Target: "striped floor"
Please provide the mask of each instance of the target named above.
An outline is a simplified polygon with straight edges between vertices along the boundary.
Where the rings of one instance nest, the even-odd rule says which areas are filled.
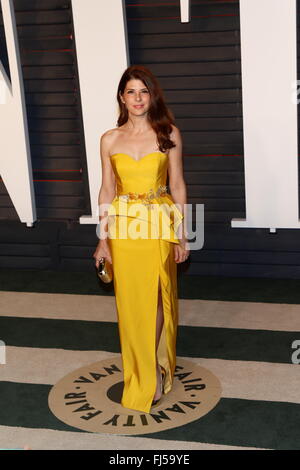
[[[292,363],[293,342],[300,339],[300,304],[179,299],[180,314],[177,355],[210,369],[220,380],[222,385],[222,398],[216,407],[204,417],[187,425],[149,435],[131,437],[108,434],[96,434],[80,431],[61,422],[48,410],[47,399],[51,386],[71,371],[87,364],[114,356],[120,352],[114,295],[81,295],[61,293],[20,292],[1,290],[0,295],[0,339],[6,343],[6,363],[0,366],[1,381],[0,390],[0,448],[17,448],[27,446],[36,450],[53,449],[180,449],[184,450],[205,449],[300,449],[300,365]]]

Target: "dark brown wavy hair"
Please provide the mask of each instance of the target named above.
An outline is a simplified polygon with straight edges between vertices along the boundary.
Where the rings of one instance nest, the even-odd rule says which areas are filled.
[[[172,130],[171,124],[175,124],[175,120],[173,115],[166,105],[162,90],[156,78],[149,69],[141,65],[132,65],[125,70],[120,80],[117,93],[117,101],[118,99],[120,113],[117,122],[118,127],[126,123],[128,119],[128,111],[125,104],[121,102],[120,93],[123,95],[127,82],[132,79],[138,79],[142,81],[147,88],[150,94],[150,106],[147,115],[148,120],[151,126],[156,133],[159,147],[159,150],[163,152],[177,145],[170,139],[170,134]]]

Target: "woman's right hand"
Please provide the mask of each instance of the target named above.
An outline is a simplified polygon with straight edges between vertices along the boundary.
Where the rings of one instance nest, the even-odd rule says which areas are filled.
[[[112,260],[111,256],[110,249],[106,240],[100,240],[93,255],[93,256],[96,260],[95,265],[98,270],[99,264],[99,262],[100,258],[104,258],[108,260],[110,264],[112,264]]]

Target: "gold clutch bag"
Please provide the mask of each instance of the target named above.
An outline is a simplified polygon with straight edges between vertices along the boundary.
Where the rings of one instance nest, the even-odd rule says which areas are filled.
[[[102,281],[105,283],[110,283],[113,279],[113,271],[112,266],[105,258],[101,258],[100,263],[99,261],[99,266],[98,270],[96,267],[97,274],[101,281]]]

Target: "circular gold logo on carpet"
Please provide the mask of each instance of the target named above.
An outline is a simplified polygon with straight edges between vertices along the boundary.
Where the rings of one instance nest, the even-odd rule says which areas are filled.
[[[85,366],[70,373],[53,386],[49,394],[48,401],[50,409],[57,418],[67,424],[83,430],[98,433],[107,433],[125,435],[133,435],[153,433],[180,426],[198,419],[206,414],[216,406],[221,396],[221,386],[218,378],[208,370],[192,362],[178,358],[174,378],[172,390],[164,395],[159,405],[154,407],[147,413],[125,408],[120,404],[123,388],[123,376],[121,355]]]

